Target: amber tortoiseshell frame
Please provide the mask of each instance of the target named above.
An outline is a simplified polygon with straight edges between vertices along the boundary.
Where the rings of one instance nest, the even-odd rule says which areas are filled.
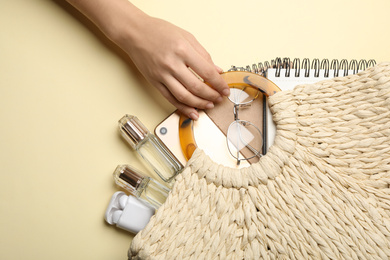
[[[279,87],[271,81],[257,74],[249,72],[241,71],[232,71],[220,74],[223,78],[231,88],[238,87],[246,86],[253,87],[260,90],[262,92],[267,96],[271,96],[277,92],[281,91]],[[197,147],[194,136],[193,127],[193,120],[181,114],[179,122],[179,133],[180,143],[183,154],[187,161],[190,159]]]

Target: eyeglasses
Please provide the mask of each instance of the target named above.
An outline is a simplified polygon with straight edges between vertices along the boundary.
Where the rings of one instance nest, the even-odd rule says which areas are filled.
[[[229,126],[227,132],[227,144],[229,152],[237,161],[238,166],[242,160],[249,160],[255,157],[262,157],[261,150],[263,144],[262,133],[258,127],[249,121],[239,119],[239,113],[240,109],[248,109],[259,96],[261,92],[256,88],[248,86],[231,86],[229,100],[234,104],[233,108],[234,120]]]
[[[280,91],[280,88],[271,81],[257,74],[244,71],[231,71],[220,74],[223,78],[228,84],[230,87],[235,86],[240,86],[242,90],[244,85],[246,86],[257,89],[262,92],[265,96],[271,96]],[[193,126],[194,122],[189,118],[181,113],[179,121],[179,135],[180,145],[182,152],[184,156],[187,161],[190,159],[197,148],[197,145],[194,137]]]

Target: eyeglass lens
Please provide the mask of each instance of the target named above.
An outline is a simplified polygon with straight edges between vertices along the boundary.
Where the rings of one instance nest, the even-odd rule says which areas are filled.
[[[234,120],[228,128],[227,135],[227,142],[229,151],[232,156],[237,159],[237,164],[239,164],[240,160],[247,160],[252,158],[261,156],[262,140],[262,134],[259,128],[255,126],[255,125],[248,121],[239,119],[239,110],[249,107],[250,103],[254,101],[259,95],[259,90],[249,87],[236,87],[231,89],[231,94],[228,99],[234,103],[233,114],[234,112]]]

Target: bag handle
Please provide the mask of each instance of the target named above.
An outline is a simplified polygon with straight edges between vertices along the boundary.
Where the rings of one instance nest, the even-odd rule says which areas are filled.
[[[281,91],[279,87],[271,81],[264,77],[254,73],[243,71],[230,71],[221,74],[222,78],[226,81],[230,88],[234,88],[246,86],[255,88],[259,90],[263,93],[268,97],[276,93]],[[196,149],[197,145],[195,141],[193,129],[193,123],[194,123],[192,119],[180,113],[179,126],[179,137],[180,141],[181,149],[186,160],[189,160]]]

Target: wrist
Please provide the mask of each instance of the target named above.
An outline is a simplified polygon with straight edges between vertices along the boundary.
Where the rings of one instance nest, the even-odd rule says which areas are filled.
[[[107,23],[102,26],[102,29],[108,38],[110,39],[120,47],[123,48],[128,48],[130,43],[134,43],[137,38],[142,34],[142,25],[149,16],[143,12],[126,0],[125,0],[121,6],[117,6],[117,10],[111,12],[111,16]],[[118,1],[121,2],[121,0]]]
[[[124,42],[124,38],[128,41],[135,37],[140,28],[142,21],[147,15],[140,10],[127,0],[66,0],[72,5],[91,20],[108,38],[119,45],[118,43]]]

